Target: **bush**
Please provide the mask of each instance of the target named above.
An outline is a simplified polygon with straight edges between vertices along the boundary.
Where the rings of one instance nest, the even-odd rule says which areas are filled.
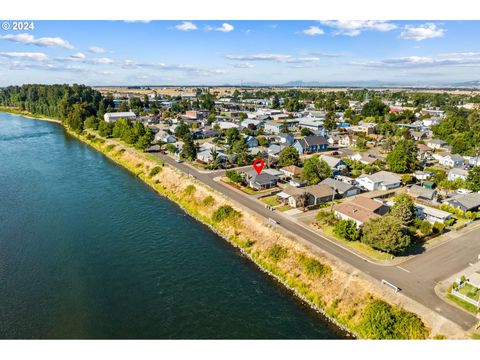
[[[189,196],[193,195],[193,194],[196,190],[195,186],[191,184],[187,186],[184,190],[185,195]]]
[[[288,253],[288,249],[277,244],[275,244],[267,250],[267,256],[276,263],[277,262],[287,257]]]
[[[334,213],[330,211],[321,210],[317,213],[316,218],[317,222],[321,225],[332,225],[336,223],[338,221]]]
[[[342,219],[335,224],[333,230],[334,234],[345,240],[350,241],[354,241],[358,240],[360,236],[355,221],[351,220],[346,220]]]
[[[225,172],[225,176],[230,180],[235,183],[242,183],[243,179],[241,175],[241,174],[234,170],[228,170]]]
[[[420,227],[420,230],[422,234],[427,236],[431,234],[432,232],[432,225],[427,221],[423,221]]]
[[[374,339],[426,339],[428,332],[423,323],[417,316],[400,308],[391,306],[391,305],[381,300],[374,300],[366,306],[363,312],[363,318],[359,326],[358,331],[363,338]]]
[[[157,166],[156,166],[152,168],[149,173],[149,176],[152,177],[156,175],[161,172],[161,167]]]
[[[451,218],[449,219],[448,219],[444,222],[445,226],[449,227],[454,225],[456,221],[456,219],[455,218]]]
[[[213,221],[218,223],[224,221],[229,220],[233,220],[240,217],[241,215],[238,211],[234,210],[230,205],[225,205],[221,206],[213,213],[212,218]]]
[[[298,256],[298,260],[304,269],[306,273],[310,275],[319,276],[319,277],[328,273],[331,271],[330,267],[321,263],[316,259],[311,257],[306,256],[302,254]]]
[[[444,230],[445,226],[444,224],[437,222],[436,221],[433,225],[432,229],[434,233],[438,234],[442,234]]]
[[[204,197],[203,204],[205,206],[210,206],[214,204],[215,202],[214,198],[210,195],[205,198]]]

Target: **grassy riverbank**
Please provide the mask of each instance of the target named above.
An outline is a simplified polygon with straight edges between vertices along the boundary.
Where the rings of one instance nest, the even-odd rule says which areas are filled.
[[[61,123],[61,121],[56,119],[52,119],[40,114],[33,114],[27,111],[21,111],[21,110],[17,108],[11,107],[0,106],[0,112],[4,112],[29,118],[57,123]]]
[[[105,139],[92,132],[79,134],[71,133],[134,173],[156,191],[182,206],[185,211],[207,225],[237,247],[263,270],[269,273],[317,310],[328,316],[338,325],[360,338],[413,338],[420,339],[429,337],[430,332],[422,321],[415,315],[388,303],[373,295],[367,282],[342,270],[340,266],[321,256],[315,254],[291,238],[273,228],[262,219],[238,207],[221,194],[176,169],[152,159],[151,155],[140,152],[115,139]],[[382,319],[375,318],[378,314],[393,321],[386,329],[381,328]]]
[[[359,338],[384,339],[421,339],[438,336],[438,329],[433,331],[416,315],[386,301],[368,279],[361,276],[350,267],[301,244],[293,235],[288,235],[266,223],[263,219],[242,208],[211,188],[168,165],[150,154],[138,151],[116,139],[106,139],[91,131],[79,134],[66,130],[72,135],[101,152],[136,175],[157,192],[182,206],[185,211],[208,226],[238,248],[264,271],[273,276],[315,309],[329,317],[334,322]]]

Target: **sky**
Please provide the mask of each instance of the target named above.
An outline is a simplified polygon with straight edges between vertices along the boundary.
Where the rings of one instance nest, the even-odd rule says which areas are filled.
[[[81,83],[94,86],[111,85],[224,85],[261,84],[278,85],[294,81],[315,82],[322,84],[352,84],[364,82],[380,82],[410,85],[436,85],[480,80],[479,21],[302,21],[187,21],[34,21],[34,30],[12,30],[12,22],[9,30],[0,30],[0,86],[28,83]]]

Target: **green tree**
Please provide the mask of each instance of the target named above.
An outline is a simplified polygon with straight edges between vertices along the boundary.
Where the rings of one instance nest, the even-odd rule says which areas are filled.
[[[307,136],[313,135],[314,133],[308,128],[302,128],[300,132],[302,136],[306,137]]]
[[[278,165],[282,167],[286,166],[295,165],[300,166],[301,163],[299,154],[295,147],[291,146],[287,146],[287,147],[281,150],[279,156]]]
[[[362,230],[363,234],[361,240],[364,243],[376,249],[390,253],[403,253],[410,245],[411,239],[403,230],[402,221],[390,215],[389,215],[369,220],[364,226]]]
[[[136,148],[141,150],[144,151],[150,147],[154,138],[154,136],[151,130],[147,127],[144,133],[140,136],[135,144]]]
[[[310,185],[318,184],[321,181],[329,177],[333,176],[333,172],[328,165],[324,160],[319,158],[317,154],[304,161],[304,164],[301,177],[303,181],[307,182]]]
[[[98,131],[101,137],[111,137],[112,135],[113,127],[114,125],[105,121],[100,121],[99,125],[98,126]]]
[[[76,132],[79,133],[83,130],[84,121],[87,115],[87,111],[84,104],[78,103],[74,104],[72,109],[68,114],[66,121],[66,125],[71,129]]]
[[[411,223],[415,217],[416,209],[413,201],[411,197],[407,194],[400,194],[394,198],[394,203],[390,211],[390,214],[401,221],[405,226]]]
[[[197,151],[195,144],[191,135],[190,134],[186,134],[183,139],[184,143],[180,156],[183,159],[192,160],[192,161],[196,159]]]
[[[84,127],[87,128],[95,130],[97,130],[98,126],[98,122],[96,117],[94,116],[90,116],[88,117],[87,117],[84,123]]]
[[[418,150],[414,141],[412,140],[403,139],[398,141],[391,152],[387,156],[387,164],[390,170],[397,173],[402,173],[413,172],[417,166],[418,161],[417,158]]]
[[[225,176],[230,180],[236,183],[242,183],[243,179],[241,175],[241,174],[234,170],[228,170],[225,172]]]
[[[280,107],[280,102],[279,98],[277,94],[276,93],[273,97],[272,102],[272,108],[275,109],[279,109]]]
[[[175,129],[175,136],[180,137],[178,138],[184,139],[185,136],[190,134],[190,131],[188,126],[184,121],[180,121],[178,125]]]
[[[259,144],[259,146],[263,147],[267,147],[269,144],[269,143],[265,136],[259,136],[258,135],[257,140]]]
[[[476,192],[480,191],[480,166],[474,166],[469,172],[467,178],[467,185],[469,189],[475,192]]]
[[[336,127],[336,117],[335,112],[331,111],[326,114],[326,116],[323,125],[324,128],[330,131],[334,130]]]
[[[338,236],[343,239],[350,241],[355,241],[359,239],[359,232],[356,225],[355,221],[348,219],[350,220],[348,220],[343,219],[339,221],[334,225],[333,230],[334,234]]]
[[[225,133],[226,141],[228,145],[232,146],[235,141],[241,140],[241,138],[239,130],[236,128],[230,128],[225,131]]]
[[[389,107],[380,100],[378,99],[373,99],[364,105],[361,114],[366,117],[372,116],[375,117],[380,116],[384,116],[387,112],[389,108]]]

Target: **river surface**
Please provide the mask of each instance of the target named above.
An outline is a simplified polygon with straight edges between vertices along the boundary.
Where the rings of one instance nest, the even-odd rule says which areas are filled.
[[[291,293],[259,270],[235,249],[200,223],[185,214],[177,205],[157,195],[134,176],[105,157],[67,134],[61,125],[0,113],[0,338],[154,338],[158,339],[225,338],[257,338],[261,339],[290,338],[328,339],[345,337],[341,331],[294,297]]]

